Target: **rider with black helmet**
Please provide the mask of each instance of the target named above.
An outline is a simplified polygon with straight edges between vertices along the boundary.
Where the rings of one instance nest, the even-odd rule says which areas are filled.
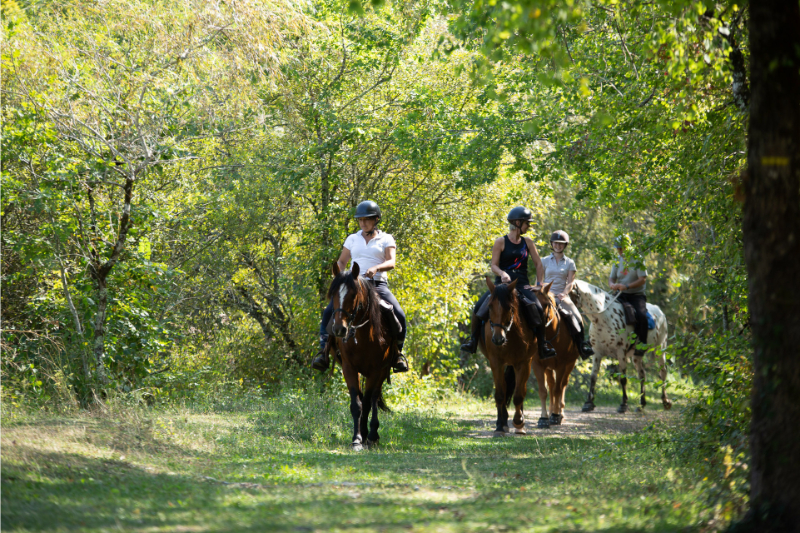
[[[585,360],[595,353],[590,343],[585,338],[582,318],[580,313],[570,298],[569,294],[573,286],[577,269],[574,261],[565,255],[565,251],[570,242],[569,234],[562,230],[557,230],[550,235],[550,243],[552,253],[548,256],[541,259],[545,270],[544,283],[553,283],[549,292],[555,296],[556,304],[581,357]]]
[[[544,276],[544,268],[533,240],[523,235],[528,231],[532,217],[531,211],[524,207],[514,207],[507,216],[509,227],[508,234],[495,240],[492,250],[491,270],[496,274],[495,283],[510,283],[517,278],[517,290],[524,298],[520,308],[527,324],[536,334],[540,360],[553,357],[557,354],[552,346],[545,340],[542,308],[531,287],[528,278],[528,258],[532,257],[536,270],[537,286]],[[471,319],[471,337],[466,343],[461,345],[462,350],[469,353],[476,353],[479,335],[484,322],[488,319],[488,303],[489,290],[476,303]]]
[[[399,355],[393,366],[395,372],[408,372],[408,363],[402,352],[406,331],[406,318],[403,309],[389,289],[386,272],[395,268],[396,243],[393,236],[376,228],[382,216],[378,204],[372,201],[364,201],[357,206],[355,216],[361,229],[356,233],[349,235],[345,241],[338,262],[339,269],[344,271],[349,262],[358,263],[363,277],[369,278],[382,300],[390,303],[401,327],[396,340]],[[330,301],[323,312],[320,327],[320,345],[319,352],[312,362],[312,367],[323,372],[330,366],[327,351],[328,334],[326,328],[333,314],[333,306]]]

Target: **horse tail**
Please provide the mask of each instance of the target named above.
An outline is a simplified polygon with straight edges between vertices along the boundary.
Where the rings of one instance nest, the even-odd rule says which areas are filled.
[[[511,401],[513,397],[513,393],[515,389],[516,378],[515,373],[514,367],[508,364],[505,369],[504,375],[506,388],[506,396],[505,400],[506,404],[506,407],[510,406]]]
[[[378,408],[385,412],[392,412],[392,411],[387,405],[382,395],[382,391],[379,391],[378,394],[377,404]]]

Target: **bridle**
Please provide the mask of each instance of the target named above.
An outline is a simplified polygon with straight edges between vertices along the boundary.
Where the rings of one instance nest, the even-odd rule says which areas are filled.
[[[370,302],[368,297],[367,299],[367,304],[365,308],[360,302],[352,312],[347,312],[341,307],[334,310],[333,314],[334,318],[337,313],[342,313],[348,321],[347,335],[345,335],[344,342],[347,342],[355,336],[356,330],[364,326],[369,323],[369,312]],[[363,309],[365,309],[366,320],[360,324],[355,325],[356,319],[356,315]],[[362,286],[360,280],[356,280],[359,290]],[[355,339],[355,343],[357,344],[357,339]]]
[[[502,329],[505,333],[508,333],[511,329],[513,325],[514,321],[513,311],[511,317],[507,325],[503,325],[502,323],[493,323],[490,318],[489,322],[491,327],[493,328],[498,327]]]
[[[554,302],[550,297],[547,297],[547,303],[546,307],[552,310],[552,318],[545,324],[545,328],[549,327],[558,315],[558,311]],[[561,320],[558,320],[555,335],[550,339],[544,339],[548,344],[557,339],[560,332]]]

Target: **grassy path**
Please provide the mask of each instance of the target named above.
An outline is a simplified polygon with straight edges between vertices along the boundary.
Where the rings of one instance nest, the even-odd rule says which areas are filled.
[[[357,453],[348,450],[348,416],[344,403],[321,398],[290,397],[246,406],[220,406],[202,411],[186,409],[153,410],[119,407],[99,413],[63,417],[4,414],[2,441],[2,526],[4,531],[445,531],[698,531],[704,510],[694,471],[656,450],[641,429],[650,426],[666,427],[676,422],[676,415],[655,407],[643,414],[617,415],[610,406],[588,415],[569,408],[563,427],[544,431],[530,428],[527,436],[492,437],[494,407],[487,401],[448,399],[449,412],[416,408],[382,416],[380,449]],[[535,424],[536,411],[527,413]]]

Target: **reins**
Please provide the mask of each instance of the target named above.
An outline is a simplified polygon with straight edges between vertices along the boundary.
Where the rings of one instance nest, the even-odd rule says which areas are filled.
[[[618,298],[622,291],[618,291],[617,293],[611,300],[604,308],[597,312],[591,314],[601,314],[605,312],[608,308],[616,302]],[[607,292],[603,291],[603,292],[606,297],[604,300],[604,304],[608,301],[608,297],[610,296]]]
[[[552,318],[546,323],[545,328],[549,327],[553,321],[557,318],[558,311],[552,299],[549,297],[547,298],[548,302],[547,307],[551,309],[553,314]],[[545,339],[546,343],[550,344],[553,341],[558,338],[560,332],[561,320],[558,320],[555,335],[550,339]]]

